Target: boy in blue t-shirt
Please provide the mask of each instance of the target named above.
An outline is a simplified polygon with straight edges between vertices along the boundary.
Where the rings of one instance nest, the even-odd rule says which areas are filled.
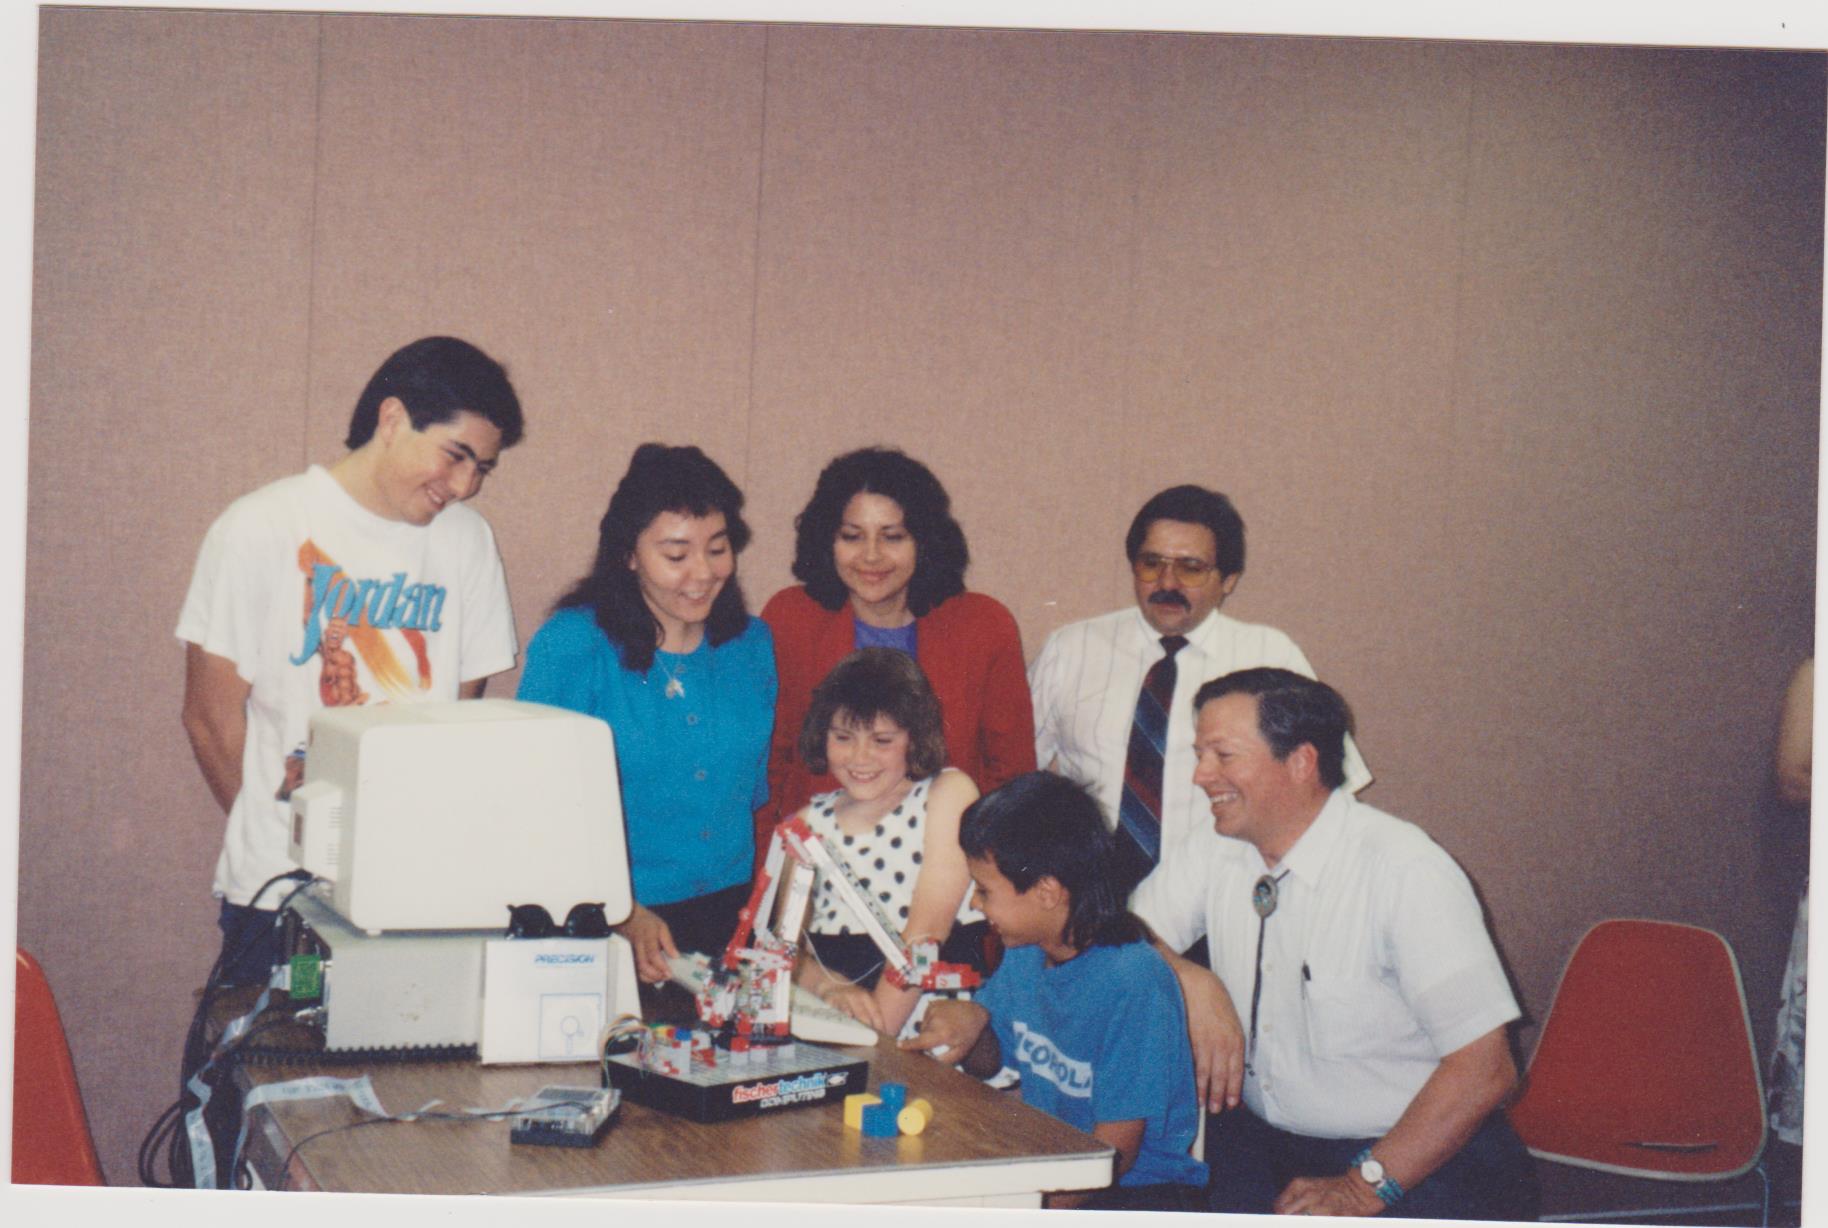
[[[1113,1146],[1117,1184],[1101,1192],[1049,1194],[1046,1205],[1115,1209],[1196,1210],[1207,1167],[1189,1155],[1199,1122],[1182,995],[1172,971],[1147,942],[1141,923],[1125,909],[1111,874],[1112,842],[1096,803],[1082,788],[1051,772],[1031,772],[979,799],[961,816],[960,839],[976,888],[973,899],[1008,947],[1002,963],[975,1002],[935,1001],[905,1048],[930,1051],[983,1078],[1007,1064],[1020,1072],[1023,1101]]]

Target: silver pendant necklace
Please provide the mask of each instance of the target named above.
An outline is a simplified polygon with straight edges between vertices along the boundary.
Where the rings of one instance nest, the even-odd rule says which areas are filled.
[[[679,677],[679,673],[683,670],[684,666],[682,661],[678,667],[670,667],[661,661],[657,652],[656,661],[667,675],[668,679],[663,694],[668,698],[678,698],[683,696],[685,692],[684,686]]]

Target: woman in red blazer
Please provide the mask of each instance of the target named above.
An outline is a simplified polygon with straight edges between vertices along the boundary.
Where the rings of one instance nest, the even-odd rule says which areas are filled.
[[[799,756],[797,742],[814,686],[843,658],[859,647],[898,647],[916,657],[940,700],[948,760],[986,792],[1036,767],[1033,717],[1019,633],[1010,611],[990,597],[963,589],[969,556],[963,532],[951,515],[948,495],[928,467],[894,449],[866,448],[839,457],[826,466],[796,524],[794,575],[803,583],[774,594],[761,613],[773,633],[779,686],[769,767],[770,800],[756,815],[759,850],[781,818],[795,814],[814,794],[837,787],[830,775],[812,775]]]

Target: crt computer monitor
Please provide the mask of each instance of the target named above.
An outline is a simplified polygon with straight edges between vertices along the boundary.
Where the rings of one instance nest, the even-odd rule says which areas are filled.
[[[329,904],[351,924],[366,931],[506,928],[510,905],[541,904],[560,923],[575,903],[602,903],[612,925],[626,919],[633,907],[612,731],[602,720],[544,705],[501,699],[328,708],[312,715],[303,782],[292,794],[291,854],[303,868],[331,882]]]

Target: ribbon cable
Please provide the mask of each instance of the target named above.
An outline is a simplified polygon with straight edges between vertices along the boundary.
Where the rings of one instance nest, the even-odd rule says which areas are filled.
[[[346,1096],[359,1108],[376,1117],[388,1117],[374,1090],[368,1073],[352,1078],[317,1076],[258,1086],[249,1092],[243,1101],[242,1115],[231,1173],[238,1170],[244,1152],[251,1110],[269,1102],[285,1102]]]
[[[186,1114],[186,1131],[190,1144],[194,1183],[197,1188],[217,1188],[216,1149],[203,1116],[214,1091],[203,1078],[267,1008],[272,991],[284,979],[285,971],[277,969],[250,1011],[228,1024],[210,1057],[186,1084],[199,1103]],[[239,1132],[229,1173],[237,1172],[248,1132],[248,1110],[270,1101],[284,1101],[346,1096],[360,1108],[377,1116],[387,1116],[374,1091],[368,1074],[354,1078],[312,1077],[258,1086],[244,1098]]]
[[[266,1008],[279,974],[277,970],[251,1010],[228,1024],[210,1056],[185,1084],[197,1100],[196,1106],[186,1114],[185,1124],[191,1151],[193,1178],[196,1188],[217,1188],[215,1148],[203,1115],[213,1094],[212,1088],[202,1080],[216,1062]]]

